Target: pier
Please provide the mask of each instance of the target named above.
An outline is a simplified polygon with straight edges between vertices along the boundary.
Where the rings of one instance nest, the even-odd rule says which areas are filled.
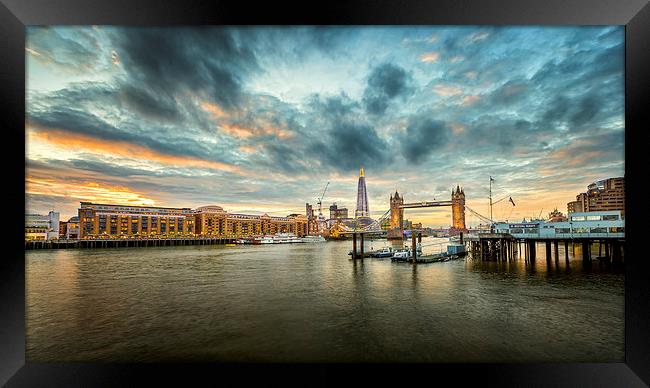
[[[545,260],[549,266],[553,260],[558,264],[560,260],[559,245],[564,245],[564,260],[568,265],[569,259],[569,243],[575,256],[576,245],[581,251],[581,256],[584,263],[590,264],[595,258],[607,264],[623,264],[625,239],[620,237],[600,238],[540,238],[518,238],[506,233],[480,233],[477,235],[467,236],[465,240],[468,245],[473,258],[490,261],[508,261],[516,259],[521,251],[526,262],[533,263],[537,258],[537,244],[544,244],[545,250]],[[598,256],[592,257],[593,250],[598,246]]]
[[[216,238],[194,237],[183,237],[185,238],[135,239],[93,239],[71,240],[37,240],[25,241],[25,250],[42,249],[59,249],[82,248],[108,248],[131,247],[151,247],[174,246],[199,245],[216,245],[231,244],[235,243],[236,238]]]

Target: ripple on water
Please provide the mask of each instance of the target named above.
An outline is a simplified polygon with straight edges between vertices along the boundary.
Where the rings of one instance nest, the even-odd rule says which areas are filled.
[[[458,362],[622,362],[624,358],[624,275],[598,268],[582,271],[580,260],[571,259],[568,272],[563,261],[547,269],[545,261],[532,268],[521,261],[501,264],[464,260],[415,266],[376,259],[349,261],[350,242],[329,242],[322,244],[263,246],[198,246],[80,250],[27,251],[27,358],[31,361],[121,361],[126,362],[195,360],[254,361],[391,361]],[[380,248],[386,241],[372,241],[373,248]]]

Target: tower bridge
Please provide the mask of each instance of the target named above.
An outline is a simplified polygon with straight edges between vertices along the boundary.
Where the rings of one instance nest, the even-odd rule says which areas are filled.
[[[435,201],[427,201],[404,203],[404,197],[399,195],[397,191],[390,195],[389,208],[379,219],[375,220],[369,217],[369,211],[364,169],[360,168],[357,196],[357,207],[355,211],[355,219],[344,222],[339,222],[332,227],[336,234],[377,233],[383,233],[381,226],[385,221],[389,220],[389,228],[386,235],[388,239],[402,239],[404,234],[404,209],[450,206],[452,211],[452,226],[449,233],[453,235],[463,232],[467,232],[465,221],[465,194],[463,188],[457,185],[456,189],[451,189],[451,200]]]

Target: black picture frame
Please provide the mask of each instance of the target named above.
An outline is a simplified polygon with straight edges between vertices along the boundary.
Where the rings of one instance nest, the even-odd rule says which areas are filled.
[[[257,381],[269,383],[275,379],[284,384],[293,381],[301,385],[320,385],[345,373],[345,383],[399,382],[403,386],[417,376],[430,385],[449,377],[454,384],[467,382],[504,386],[647,386],[650,382],[650,315],[647,299],[650,295],[648,263],[641,254],[642,223],[646,218],[643,184],[646,163],[643,159],[649,110],[644,97],[650,96],[650,6],[646,0],[562,1],[514,0],[464,1],[363,1],[293,5],[270,2],[257,5],[233,1],[109,0],[0,0],[0,93],[4,113],[2,117],[5,138],[4,167],[6,203],[5,254],[0,261],[0,382],[9,386],[108,386],[149,384],[151,377],[170,383],[184,382],[188,379],[207,377],[210,384],[217,384],[228,378],[239,384]],[[25,25],[88,25],[108,25],[263,24],[335,24],[379,24],[606,25],[625,25],[626,47],[625,78],[625,157],[627,225],[625,284],[625,363],[601,364],[531,364],[305,365],[151,364],[129,365],[105,364],[51,364],[25,363],[25,269],[21,207],[16,205],[24,197],[25,173],[21,154],[25,146]]]

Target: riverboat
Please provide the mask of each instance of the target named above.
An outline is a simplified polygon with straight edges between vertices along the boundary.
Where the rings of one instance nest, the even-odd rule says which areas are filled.
[[[326,242],[326,240],[323,236],[319,235],[315,236],[305,236],[301,238],[301,242],[306,243],[317,243]]]

